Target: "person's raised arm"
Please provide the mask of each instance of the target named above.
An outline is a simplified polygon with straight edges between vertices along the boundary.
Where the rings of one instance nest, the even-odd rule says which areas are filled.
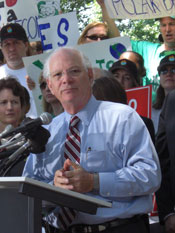
[[[108,13],[107,9],[105,5],[104,0],[96,0],[97,2],[100,6],[102,11],[103,21],[107,23],[109,30],[109,36],[110,38],[119,37],[120,35],[120,33],[115,23],[115,20],[111,18],[110,17]]]

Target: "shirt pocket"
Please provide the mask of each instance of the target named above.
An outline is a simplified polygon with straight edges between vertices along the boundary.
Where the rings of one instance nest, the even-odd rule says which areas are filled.
[[[108,163],[107,158],[106,151],[102,150],[104,151],[97,151],[93,150],[95,151],[90,151],[86,152],[86,155],[85,155],[83,160],[85,161],[82,161],[84,169],[90,172],[104,172],[108,171],[109,167],[107,165]]]

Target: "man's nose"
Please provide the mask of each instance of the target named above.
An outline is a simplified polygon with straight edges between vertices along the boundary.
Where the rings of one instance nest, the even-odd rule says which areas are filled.
[[[62,73],[62,78],[64,82],[68,82],[72,80],[72,77],[69,72],[65,71]]]
[[[11,102],[8,102],[7,105],[7,109],[12,109],[13,106]]]
[[[11,44],[10,46],[9,44],[9,50],[11,51],[15,49],[15,45]]]
[[[169,32],[171,28],[169,25],[166,25],[166,32]]]

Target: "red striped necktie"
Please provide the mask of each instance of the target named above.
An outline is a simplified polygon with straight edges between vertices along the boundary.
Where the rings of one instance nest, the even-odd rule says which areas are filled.
[[[69,132],[68,132],[66,137],[65,146],[64,157],[67,159],[69,159],[74,162],[79,164],[80,162],[80,144],[81,142],[80,135],[79,131],[77,127],[80,120],[77,116],[75,116],[72,118],[71,119],[69,127]]]
[[[69,126],[69,130],[66,136],[65,147],[64,153],[64,157],[67,159],[69,159],[74,162],[79,164],[80,162],[80,144],[81,142],[80,135],[79,131],[77,127],[80,120],[77,116],[75,116],[71,118]],[[62,229],[66,230],[69,226],[76,216],[76,211],[73,209],[65,207],[61,207],[61,209],[58,218],[59,218],[60,226]]]

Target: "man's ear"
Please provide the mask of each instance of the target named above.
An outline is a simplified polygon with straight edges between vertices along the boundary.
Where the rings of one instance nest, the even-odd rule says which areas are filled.
[[[92,85],[93,79],[94,81],[94,76],[93,69],[92,68],[88,68],[88,73],[89,79]]]
[[[52,83],[48,77],[46,80],[46,81],[49,88],[52,94],[54,95],[52,88]]]

